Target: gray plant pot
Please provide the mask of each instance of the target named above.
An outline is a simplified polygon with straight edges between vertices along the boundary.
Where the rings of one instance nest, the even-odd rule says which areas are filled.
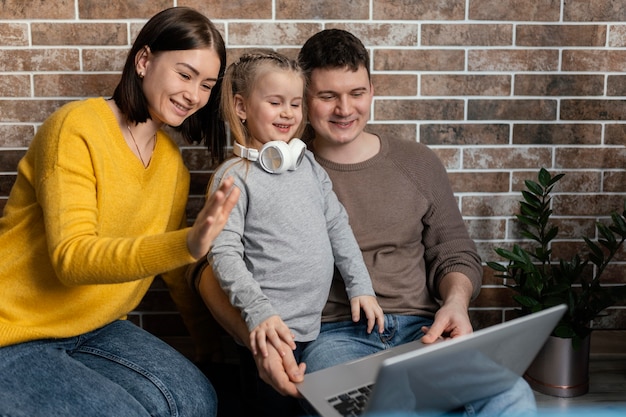
[[[527,370],[524,377],[532,389],[544,394],[559,397],[573,397],[585,394],[589,391],[589,355],[590,339],[589,335],[582,343],[580,349],[576,350],[572,347],[571,339],[550,336],[547,341]]]

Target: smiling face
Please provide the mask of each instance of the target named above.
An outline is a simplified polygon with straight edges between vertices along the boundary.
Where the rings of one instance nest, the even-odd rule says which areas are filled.
[[[246,145],[259,149],[267,142],[274,140],[287,142],[295,136],[303,119],[303,97],[304,81],[302,75],[293,71],[278,69],[271,67],[261,73],[256,79],[248,97],[244,97],[238,93],[235,97],[235,106],[238,118],[245,120],[250,137],[250,143]]]
[[[315,132],[317,140],[336,145],[350,143],[361,135],[370,117],[370,108],[373,97],[373,87],[370,81],[367,71],[364,67],[360,67],[356,72],[346,68],[314,69],[311,74],[307,97],[309,121]]]
[[[209,99],[213,87],[217,81],[220,67],[220,60],[218,55],[213,49],[207,48],[162,52],[154,55],[147,47],[138,53],[136,68],[138,73],[144,73],[142,85],[143,91],[148,103],[151,118],[156,122],[173,126],[179,126],[187,118],[206,105]]]

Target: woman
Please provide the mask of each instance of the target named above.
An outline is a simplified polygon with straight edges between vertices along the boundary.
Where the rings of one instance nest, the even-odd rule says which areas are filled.
[[[219,105],[219,82],[225,66],[225,42],[208,18],[189,8],[171,8],[156,14],[141,30],[129,54],[121,78],[112,99],[96,98],[66,104],[43,123],[18,168],[18,174],[0,223],[0,415],[205,416],[216,415],[216,395],[209,381],[189,361],[163,342],[123,319],[139,304],[156,274],[163,274],[175,297],[185,293],[184,267],[206,254],[225,222],[240,193],[230,180],[208,199],[192,227],[184,227],[189,177],[175,142],[160,128],[173,125],[188,140],[209,140],[215,159],[221,158],[223,150],[223,128],[215,116]]]

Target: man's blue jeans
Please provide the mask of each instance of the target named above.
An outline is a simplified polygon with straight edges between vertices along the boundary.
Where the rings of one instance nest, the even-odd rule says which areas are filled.
[[[320,334],[317,339],[309,344],[302,353],[302,359],[307,365],[306,373],[312,372],[338,364],[346,362],[421,338],[423,334],[420,327],[432,325],[432,320],[423,317],[385,314],[385,332],[380,334],[375,330],[367,335],[365,322],[355,323],[348,321],[329,323],[323,323]],[[536,414],[536,403],[531,389],[523,379],[519,378],[518,382],[510,389],[493,397],[474,402],[465,406],[465,415],[470,416],[478,415],[483,416],[524,416]]]
[[[0,348],[0,416],[23,417],[66,416],[122,416],[126,417],[143,416],[215,416],[217,412],[217,396],[211,384],[198,368],[167,344],[128,321],[120,320],[94,331],[72,338],[39,340]]]

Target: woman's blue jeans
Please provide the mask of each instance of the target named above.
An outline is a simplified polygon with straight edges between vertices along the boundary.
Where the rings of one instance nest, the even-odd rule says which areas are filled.
[[[39,340],[0,348],[0,416],[22,417],[81,416],[122,416],[126,417],[143,416],[215,416],[217,412],[217,396],[211,384],[201,371],[182,355],[164,342],[128,321],[120,320],[94,331],[72,338]]]
[[[326,368],[341,363],[351,361],[376,352],[416,340],[424,336],[421,327],[432,325],[432,320],[424,317],[386,314],[385,319],[385,332],[379,335],[376,330],[367,335],[365,322],[357,323],[347,321],[328,323],[323,323],[320,334],[316,340],[308,344],[304,350],[301,358],[307,365],[306,373]],[[468,404],[458,413],[470,416],[478,415],[483,416],[527,416],[536,413],[536,403],[531,389],[523,379],[519,378],[518,382],[510,389],[495,396]]]

